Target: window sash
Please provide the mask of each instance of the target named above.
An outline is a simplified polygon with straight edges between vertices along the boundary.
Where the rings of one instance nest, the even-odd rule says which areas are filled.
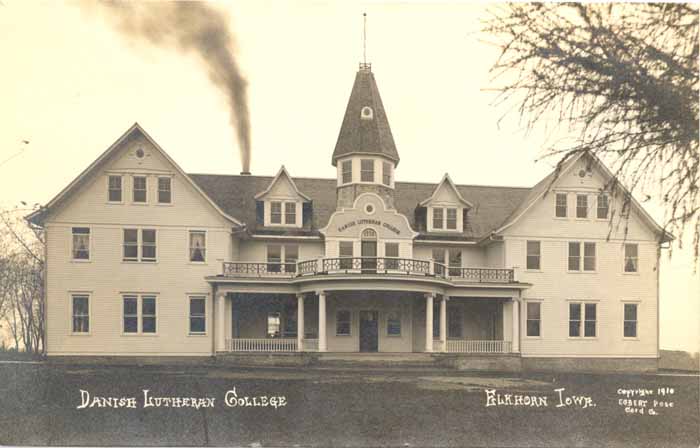
[[[90,229],[82,227],[72,227],[72,251],[73,259],[78,260],[89,260],[90,256]]]
[[[285,224],[296,224],[296,203],[290,202],[284,204],[285,214]]]
[[[526,269],[531,270],[540,270],[541,245],[540,241],[527,241],[526,246],[527,255],[526,256]]]
[[[189,308],[189,333],[206,333],[206,297],[190,297]]]
[[[638,304],[624,304],[623,329],[623,337],[637,338]]]
[[[157,315],[157,302],[155,296],[143,296],[141,299],[141,329],[142,333],[156,333]]]
[[[436,229],[443,229],[444,227],[443,218],[444,214],[444,210],[443,208],[439,208],[435,207],[437,208],[433,208],[433,228]]]
[[[557,193],[555,203],[555,217],[567,217],[567,194],[563,193]]]
[[[387,186],[391,186],[391,164],[388,162],[383,162],[382,167],[383,168],[382,173],[382,183]]]
[[[391,312],[387,314],[387,336],[401,336],[401,317],[400,313],[396,312]]]
[[[123,229],[123,260],[128,261],[138,261],[138,229]]]
[[[338,310],[336,313],[336,336],[347,336],[351,335],[351,314],[349,310]]]
[[[133,176],[133,202],[142,203],[147,202],[147,178],[144,176]]]
[[[526,327],[526,336],[540,336],[541,324],[541,307],[539,303],[528,302],[526,312],[527,312]]]
[[[299,249],[297,245],[284,245],[284,262],[285,272],[289,272],[291,273],[296,272],[296,264],[298,260],[298,253]]]
[[[281,272],[282,254],[282,245],[272,244],[267,246],[267,272]]]
[[[189,231],[189,260],[192,262],[206,262],[206,232],[202,231]]]
[[[581,333],[581,303],[569,303],[569,337],[580,337]]]
[[[138,333],[138,296],[128,295],[130,296],[123,296],[123,333]]]
[[[584,245],[584,258],[583,256],[584,265],[583,267],[584,271],[596,271],[596,243],[590,243],[586,242]]]
[[[596,215],[598,219],[607,219],[609,212],[609,200],[608,195],[602,194],[597,197],[597,215]]]
[[[108,202],[122,202],[122,176],[110,175],[108,178]]]
[[[342,183],[344,184],[351,183],[352,181],[352,161],[350,160],[342,162],[341,166],[342,170]]]
[[[273,224],[282,224],[282,203],[277,201],[270,202],[270,222]]]
[[[588,218],[588,195],[577,195],[576,198],[577,203],[576,210],[576,218]]]
[[[267,314],[267,338],[277,338],[281,336],[281,314],[278,312],[271,312]]]
[[[88,333],[90,329],[89,326],[89,295],[72,295],[71,297],[72,307],[72,333]]]
[[[141,229],[141,261],[155,261],[157,257],[156,236],[156,230],[152,229]]]
[[[624,265],[624,272],[638,272],[638,244],[625,244]]]
[[[374,182],[374,159],[361,159],[361,182]]]
[[[596,337],[596,314],[597,308],[596,304],[592,304],[586,303],[584,307],[585,312],[584,331],[584,337]]]
[[[171,188],[171,178],[167,177],[158,177],[158,202],[163,204],[170,203],[172,199]]]
[[[448,259],[449,275],[454,276],[459,276],[461,272],[462,264],[462,251],[458,249],[449,249],[448,254]]]
[[[455,208],[447,208],[446,211],[446,219],[445,221],[446,225],[446,229],[452,230],[456,230],[457,228],[457,209]]]
[[[568,271],[578,271],[581,269],[580,262],[581,258],[580,249],[580,242],[568,242],[568,249],[569,252],[568,257]]]

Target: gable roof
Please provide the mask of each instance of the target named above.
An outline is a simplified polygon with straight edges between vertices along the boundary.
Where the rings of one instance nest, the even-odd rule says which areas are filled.
[[[255,199],[260,199],[267,195],[270,191],[283,175],[288,179],[293,188],[297,195],[298,195],[307,201],[310,201],[310,198],[301,192],[297,187],[294,181],[287,171],[283,164],[276,176],[273,179],[265,190],[255,195]]]
[[[175,168],[176,172],[182,176],[185,182],[187,182],[220,214],[235,225],[239,226],[243,223],[225,212],[213,201],[205,194],[202,190],[177,164],[146,132],[136,121],[127,131],[123,134],[104,152],[59,193],[44,206],[28,215],[24,218],[29,222],[36,225],[42,225],[48,215],[59,208],[71,195],[75,191],[87,181],[91,174],[107,163],[118,150],[124,142],[138,132]]]
[[[430,197],[421,202],[420,201],[420,206],[425,206],[434,200],[440,188],[446,183],[457,195],[458,199],[461,203],[469,208],[474,206],[468,201],[464,199],[454,183],[451,179],[448,173],[445,173],[441,181],[435,188],[432,193]]]
[[[226,212],[242,220],[251,233],[265,235],[320,235],[319,230],[326,226],[331,215],[336,209],[336,179],[302,178],[293,178],[295,185],[311,199],[313,212],[309,220],[305,218],[301,229],[285,229],[265,227],[257,222],[256,211],[256,194],[267,186],[273,178],[269,176],[190,174],[189,176]],[[459,235],[450,234],[446,237],[451,240],[478,240],[488,235],[506,219],[529,192],[529,188],[456,185],[457,190],[462,196],[469,197],[473,205],[469,212],[468,219],[463,233]],[[439,233],[429,233],[417,225],[416,210],[422,200],[430,196],[438,185],[429,183],[395,182],[395,206],[398,212],[406,216],[412,228],[420,232],[419,239],[444,239],[446,235]]]
[[[374,76],[369,67],[363,67],[357,72],[332,158],[332,165],[336,166],[338,158],[355,153],[379,155],[385,156],[398,164],[399,157],[384,108]],[[362,109],[367,106],[371,107],[373,115],[370,119],[361,118]]]

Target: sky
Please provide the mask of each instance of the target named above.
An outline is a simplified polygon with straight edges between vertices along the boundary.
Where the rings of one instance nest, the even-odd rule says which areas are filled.
[[[252,144],[252,174],[273,176],[283,164],[292,176],[334,178],[331,157],[357,67],[363,56],[362,12],[367,12],[367,60],[371,63],[401,159],[395,174],[397,181],[439,182],[445,172],[458,184],[532,186],[549,172],[557,160],[538,160],[547,144],[574,136],[537,129],[528,132],[506,105],[497,105],[489,70],[498,56],[498,48],[488,43],[490,37],[479,33],[480,22],[493,5],[448,2],[266,1],[219,2],[215,6],[228,14],[235,37],[236,58],[248,83]],[[0,207],[12,207],[22,202],[45,204],[103,152],[133,123],[138,121],[186,172],[236,174],[241,171],[239,152],[224,96],[211,84],[196,56],[124,38],[99,14],[86,12],[75,2],[0,0]],[[672,260],[662,255],[661,278],[661,347],[700,351],[700,278],[694,274],[690,250],[674,248]],[[644,207],[661,223],[663,210],[651,202]]]

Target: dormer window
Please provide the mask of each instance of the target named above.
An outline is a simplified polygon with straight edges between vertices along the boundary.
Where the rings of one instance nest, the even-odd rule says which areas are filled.
[[[270,222],[273,224],[282,224],[282,202],[274,201],[270,205]]]
[[[443,229],[443,223],[444,209],[442,208],[433,208],[433,228],[436,229]]]
[[[297,206],[296,202],[272,201],[270,203],[270,214],[269,223],[272,225],[288,225],[295,226],[297,223]]]
[[[374,182],[374,159],[361,159],[361,182]]]
[[[367,106],[366,106],[361,109],[360,119],[365,120],[372,120],[373,118],[373,111],[371,107]]]
[[[428,230],[441,231],[455,231],[459,230],[460,224],[459,215],[460,215],[459,211],[462,210],[455,207],[432,207],[432,224]]]
[[[455,208],[447,208],[446,211],[446,229],[451,230],[456,230],[457,228],[457,209]]]

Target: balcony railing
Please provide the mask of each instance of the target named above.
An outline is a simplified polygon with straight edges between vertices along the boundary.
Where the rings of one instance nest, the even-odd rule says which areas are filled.
[[[511,283],[515,281],[513,269],[490,268],[452,267],[430,260],[384,257],[340,257],[336,258],[323,258],[294,262],[223,262],[223,277],[266,277],[271,278],[280,277],[291,278],[296,277],[329,274],[388,274],[422,276],[428,276],[459,281],[485,283]]]

